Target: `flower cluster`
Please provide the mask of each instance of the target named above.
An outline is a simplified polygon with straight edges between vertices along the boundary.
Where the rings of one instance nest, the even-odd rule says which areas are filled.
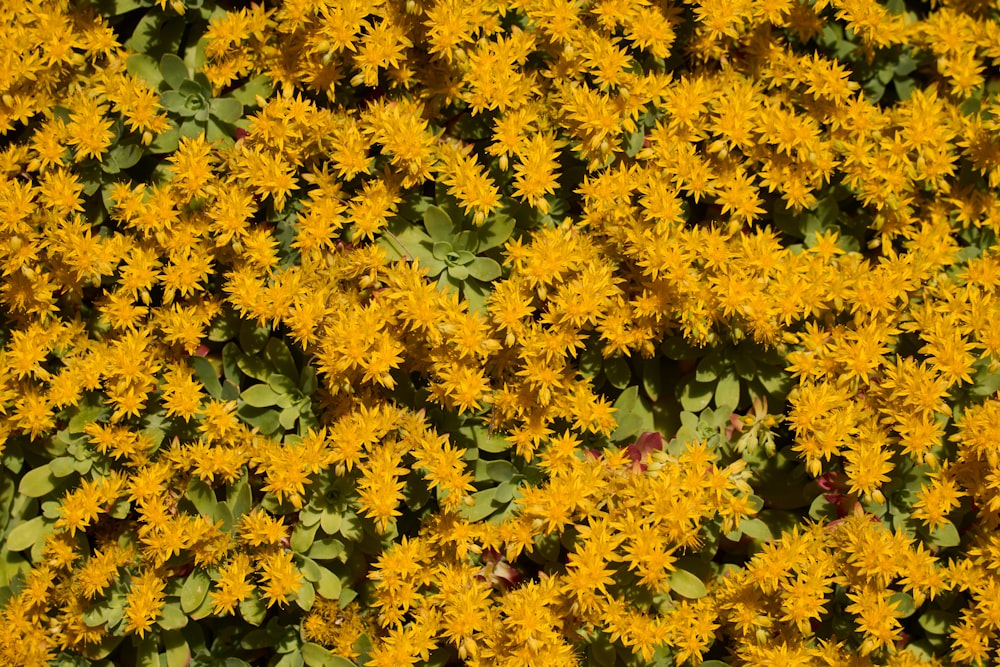
[[[0,663],[16,665],[127,663],[182,665],[212,658],[246,664],[333,664],[335,656],[373,666],[458,661],[471,665],[680,664],[727,658],[732,664],[988,664],[1000,645],[1000,454],[1000,194],[1000,22],[988,4],[944,1],[915,9],[867,0],[773,1],[493,0],[287,0],[227,10],[215,2],[0,3],[0,627]]]

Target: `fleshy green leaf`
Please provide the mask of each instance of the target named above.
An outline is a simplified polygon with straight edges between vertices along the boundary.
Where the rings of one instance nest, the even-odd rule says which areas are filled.
[[[467,505],[463,504],[460,509],[462,516],[471,522],[479,521],[488,517],[499,509],[494,504],[496,488],[490,488],[475,493],[471,495],[472,505]]]
[[[190,574],[184,584],[180,592],[180,604],[182,611],[189,614],[199,608],[206,598],[208,594],[210,585],[210,579],[207,573],[200,569],[195,569]]]
[[[33,469],[28,472],[22,477],[18,487],[18,492],[23,495],[32,498],[39,498],[45,496],[56,488],[56,477],[48,464]]]
[[[269,77],[265,75],[261,75],[252,79],[242,86],[232,91],[229,95],[247,107],[257,107],[256,97],[259,96],[265,99],[270,95],[273,88],[270,81]]]
[[[476,249],[476,240],[471,231],[461,231],[453,237],[451,241],[453,248],[457,251],[463,251],[474,252]]]
[[[949,633],[951,628],[959,619],[958,615],[954,613],[939,609],[929,609],[920,615],[918,622],[923,629],[930,634],[937,635],[945,635]]]
[[[271,338],[268,342],[265,349],[265,357],[267,360],[277,372],[288,377],[296,377],[298,373],[293,357],[287,345],[281,340],[277,338]]]
[[[488,477],[494,481],[501,482],[507,482],[513,477],[515,470],[513,466],[509,461],[503,460],[491,461],[486,463],[486,470]]]
[[[604,360],[603,367],[606,378],[615,388],[622,389],[628,386],[631,378],[631,369],[628,360],[619,354],[610,358]]]
[[[226,123],[233,123],[240,119],[243,113],[243,106],[241,102],[231,97],[213,99],[211,103],[211,111],[213,116],[219,120]]]
[[[698,382],[689,377],[683,383],[681,387],[680,398],[681,405],[684,410],[694,413],[698,413],[709,405],[713,397],[714,384]]]
[[[302,658],[305,664],[309,667],[356,667],[355,663],[334,654],[327,649],[315,643],[307,642],[302,647],[301,652]]]
[[[670,586],[671,590],[686,598],[695,599],[703,597],[707,594],[707,590],[702,580],[692,573],[686,570],[681,569],[677,569],[670,575]]]
[[[241,392],[241,398],[249,405],[262,408],[277,405],[280,395],[276,392],[267,384],[256,384]]]
[[[499,263],[492,259],[485,257],[476,257],[468,266],[469,275],[478,280],[485,282],[489,282],[500,277],[502,273],[502,269]]]
[[[727,374],[721,377],[717,382],[714,395],[716,407],[720,407],[725,406],[731,409],[735,409],[739,405],[740,397],[740,384],[739,380],[731,370]]]
[[[156,88],[163,81],[163,77],[155,60],[146,54],[139,53],[128,57],[126,64],[127,71],[131,74],[143,80],[151,87]]]
[[[206,358],[198,356],[189,358],[189,360],[194,372],[195,377],[200,381],[209,395],[217,399],[221,399],[222,387],[216,370]]]
[[[317,593],[324,598],[331,600],[335,600],[340,597],[342,590],[342,585],[339,577],[327,568],[320,567],[320,574],[319,578],[315,583]]]
[[[159,620],[157,618],[157,625],[166,630],[179,630],[187,625],[189,617],[176,603],[167,603],[161,607]]]
[[[425,211],[423,217],[424,224],[427,231],[433,241],[438,242],[451,242],[454,231],[454,225],[451,219],[445,211],[439,207],[431,205]]]
[[[44,517],[39,516],[19,524],[11,530],[7,537],[6,544],[7,551],[15,552],[31,548],[40,539],[51,530],[54,524],[46,524]]]
[[[435,259],[441,261],[446,261],[447,257],[453,250],[451,244],[446,241],[438,241],[433,244],[432,253]]]
[[[930,543],[935,546],[942,548],[949,548],[959,545],[961,541],[961,537],[957,529],[953,523],[946,522],[936,527],[930,535]]]
[[[188,69],[181,58],[171,53],[168,53],[161,57],[159,68],[164,81],[174,90],[178,90],[188,78],[189,74]]]
[[[515,227],[515,222],[513,218],[503,214],[499,214],[492,220],[486,223],[476,231],[478,238],[478,247],[477,252],[482,253],[488,250],[499,246],[509,239]]]
[[[191,661],[191,652],[183,633],[178,629],[172,629],[162,633],[163,640],[167,664],[167,667],[187,667]]]

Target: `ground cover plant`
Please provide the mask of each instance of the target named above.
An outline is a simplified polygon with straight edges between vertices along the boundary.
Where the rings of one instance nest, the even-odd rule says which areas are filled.
[[[998,0],[288,0],[246,5],[214,0],[0,0],[0,665],[234,667],[668,665],[986,665],[1000,662],[1000,19]]]

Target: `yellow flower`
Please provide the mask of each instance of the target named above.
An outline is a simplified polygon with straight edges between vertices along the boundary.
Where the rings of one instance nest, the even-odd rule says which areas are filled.
[[[275,604],[285,604],[298,593],[303,581],[302,575],[293,563],[291,551],[281,550],[272,552],[261,559],[258,568],[261,580],[261,592],[269,607]]]
[[[140,637],[144,637],[146,632],[150,631],[154,623],[159,617],[164,601],[165,595],[164,591],[166,582],[153,571],[148,571],[132,578],[130,588],[126,598],[125,616],[129,620],[124,631],[136,634]]]
[[[210,597],[213,607],[213,614],[232,614],[237,605],[251,596],[256,586],[248,580],[254,569],[248,555],[241,552],[233,554],[230,561],[219,568],[219,577],[215,581],[215,588],[210,592]]]
[[[268,545],[277,546],[286,542],[288,538],[288,528],[281,520],[270,515],[260,508],[256,508],[243,517],[239,529],[240,539],[247,544],[253,546]]]
[[[516,153],[519,161],[514,170],[514,196],[518,197],[532,205],[542,214],[547,213],[549,207],[544,197],[555,192],[558,179],[557,166],[558,150],[562,142],[557,141],[552,135],[544,133],[536,133],[521,145]]]

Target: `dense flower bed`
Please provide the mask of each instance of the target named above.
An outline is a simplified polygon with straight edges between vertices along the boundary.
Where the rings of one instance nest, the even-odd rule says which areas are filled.
[[[244,7],[219,0],[0,0],[0,665],[159,667],[489,665],[995,665],[1000,644],[1000,74],[1000,4],[995,0],[418,0],[285,0]]]

